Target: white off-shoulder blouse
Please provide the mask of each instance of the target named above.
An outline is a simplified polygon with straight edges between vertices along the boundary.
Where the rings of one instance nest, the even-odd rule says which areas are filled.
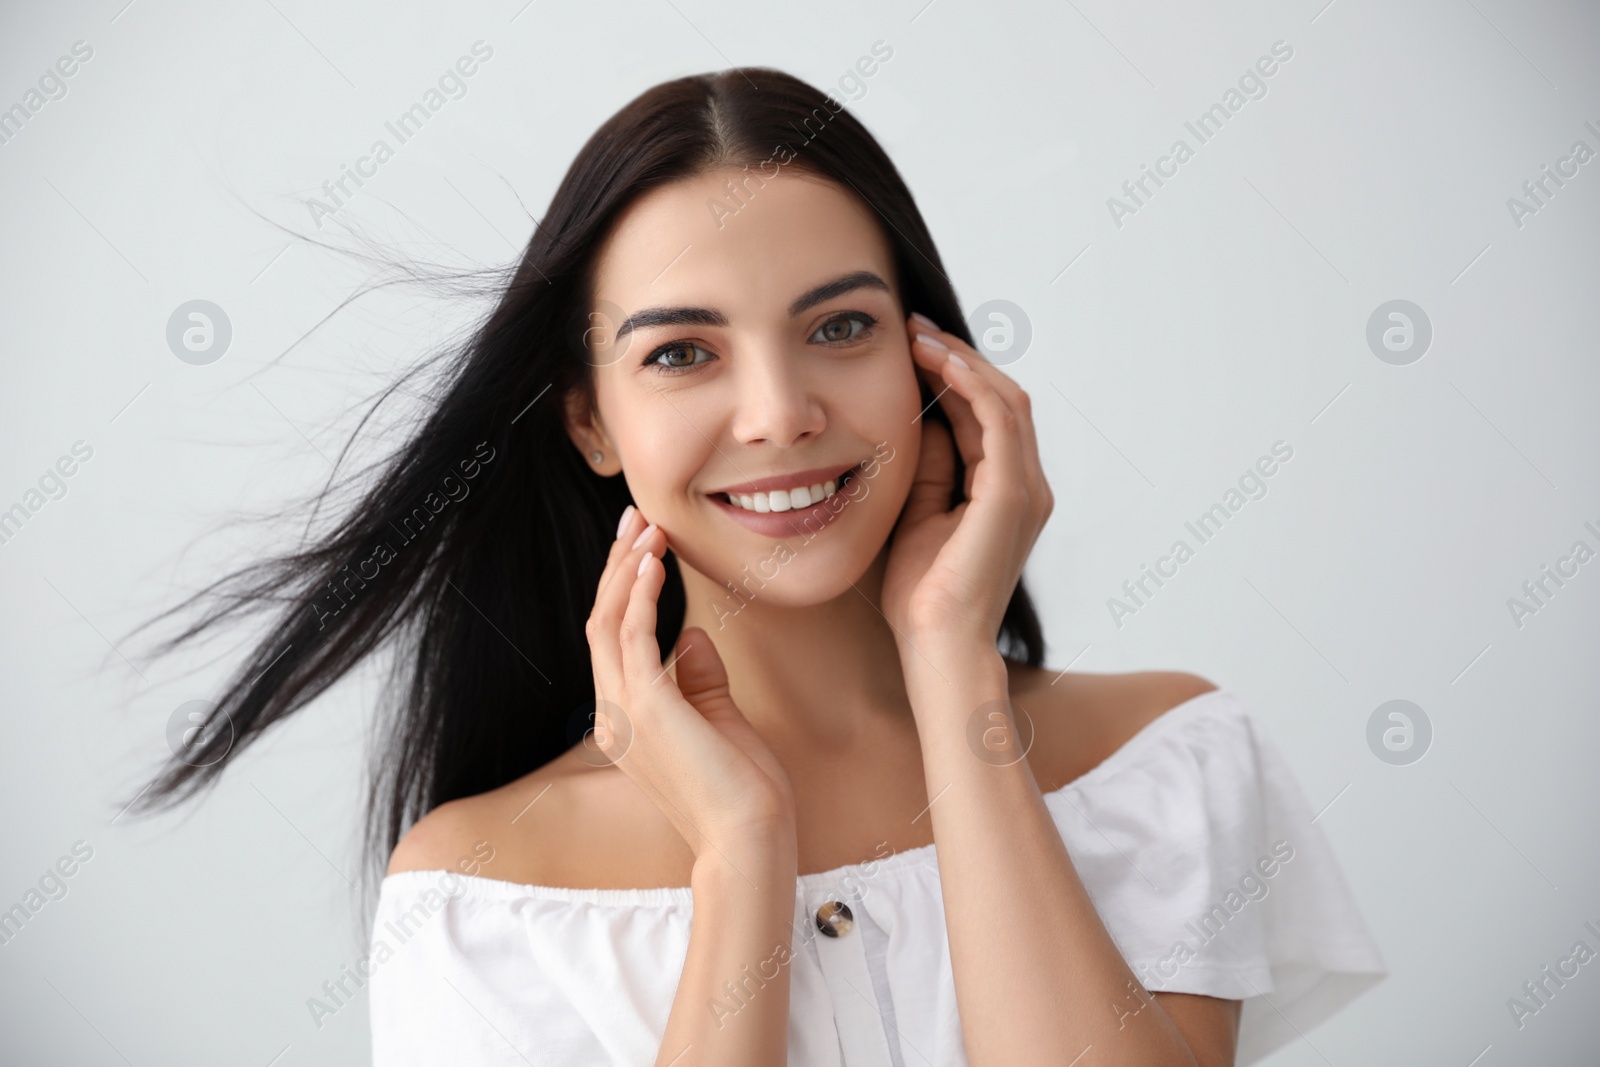
[[[1258,719],[1227,690],[1212,690],[1165,711],[1087,774],[1044,796],[1076,868],[1113,940],[1146,989],[1243,1000],[1236,1064],[1250,1065],[1337,1012],[1388,972],[1294,773]],[[691,888],[581,889],[518,884],[438,870],[389,875],[382,884],[367,965],[373,1065],[650,1065],[656,1060],[688,948],[693,908]],[[790,1067],[966,1067],[934,844],[800,877],[797,881],[792,946],[787,959],[757,960],[726,984],[713,1013],[732,1014],[784,965],[791,968],[788,1057]]]

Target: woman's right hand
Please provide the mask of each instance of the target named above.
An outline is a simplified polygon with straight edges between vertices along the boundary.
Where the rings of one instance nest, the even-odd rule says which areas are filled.
[[[726,670],[708,634],[698,626],[683,631],[676,645],[676,683],[662,662],[656,635],[658,597],[665,580],[665,535],[631,506],[625,514],[602,575],[586,630],[591,653],[596,700],[595,741],[602,752],[637,784],[681,834],[699,860],[711,849],[714,857],[769,848],[774,841],[792,841],[795,823],[793,796],[786,772],[731,698]]]

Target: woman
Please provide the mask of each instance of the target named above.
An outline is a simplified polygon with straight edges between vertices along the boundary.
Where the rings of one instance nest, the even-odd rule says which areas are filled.
[[[369,955],[344,993],[369,983],[375,1063],[921,1064],[1249,1064],[1335,1011],[1383,975],[1383,964],[1288,766],[1252,715],[1231,695],[1190,674],[1062,674],[1043,668],[1043,637],[1020,574],[1051,508],[1026,392],[976,351],[913,197],[877,143],[836,101],[773,69],[748,68],[662,83],[623,107],[577,154],[495,311],[467,346],[431,418],[340,530],[252,592],[296,591],[292,611],[219,706],[237,740],[209,740],[158,783],[164,798],[211,779],[230,756],[392,634],[411,639],[411,685],[375,790],[389,856]]]

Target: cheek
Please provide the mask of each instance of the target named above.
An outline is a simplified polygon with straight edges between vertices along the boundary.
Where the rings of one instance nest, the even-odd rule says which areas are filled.
[[[852,434],[867,445],[867,455],[876,458],[862,487],[889,505],[888,512],[894,513],[909,495],[920,453],[923,423],[921,413],[933,394],[924,397],[908,353],[902,366],[884,368],[863,384],[850,400]]]
[[[937,396],[940,386],[925,382],[908,355],[902,370],[886,383],[879,394],[874,422],[879,431],[872,440],[890,465],[904,463],[914,472],[920,448],[924,417],[938,408]],[[908,484],[912,476],[908,473],[904,476]]]
[[[691,493],[689,486],[696,467],[683,465],[681,453],[675,453],[670,445],[645,442],[643,446],[626,455],[625,476],[633,498],[648,519],[666,525],[673,513],[682,510],[684,498]]]
[[[922,397],[923,385],[920,374],[906,346],[902,344],[894,346],[863,366],[860,374],[851,376],[848,386],[848,395],[840,400],[862,419],[857,425],[879,427],[880,431],[875,439],[897,441],[926,403]]]
[[[680,414],[669,408],[664,411],[634,410],[622,413],[611,423],[613,440],[623,459],[623,475],[633,498],[647,518],[665,523],[673,512],[682,508],[682,502],[696,473],[703,468],[705,441]]]

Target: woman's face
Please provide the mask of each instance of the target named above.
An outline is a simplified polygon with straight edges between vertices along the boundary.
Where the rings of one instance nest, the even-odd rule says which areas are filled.
[[[716,170],[651,191],[625,211],[599,254],[589,343],[599,413],[588,434],[576,414],[574,439],[585,452],[605,451],[604,471],[620,469],[643,515],[662,529],[679,560],[716,583],[750,586],[748,574],[761,575],[761,599],[780,604],[818,603],[845,593],[880,553],[910,491],[921,440],[921,401],[891,254],[873,214],[849,190],[791,168],[762,183],[752,171]],[[787,512],[774,509],[783,500],[748,494],[752,512],[734,503],[748,486],[775,478],[782,489],[836,482],[834,498],[808,504],[796,493]],[[841,487],[833,475],[856,467]]]

